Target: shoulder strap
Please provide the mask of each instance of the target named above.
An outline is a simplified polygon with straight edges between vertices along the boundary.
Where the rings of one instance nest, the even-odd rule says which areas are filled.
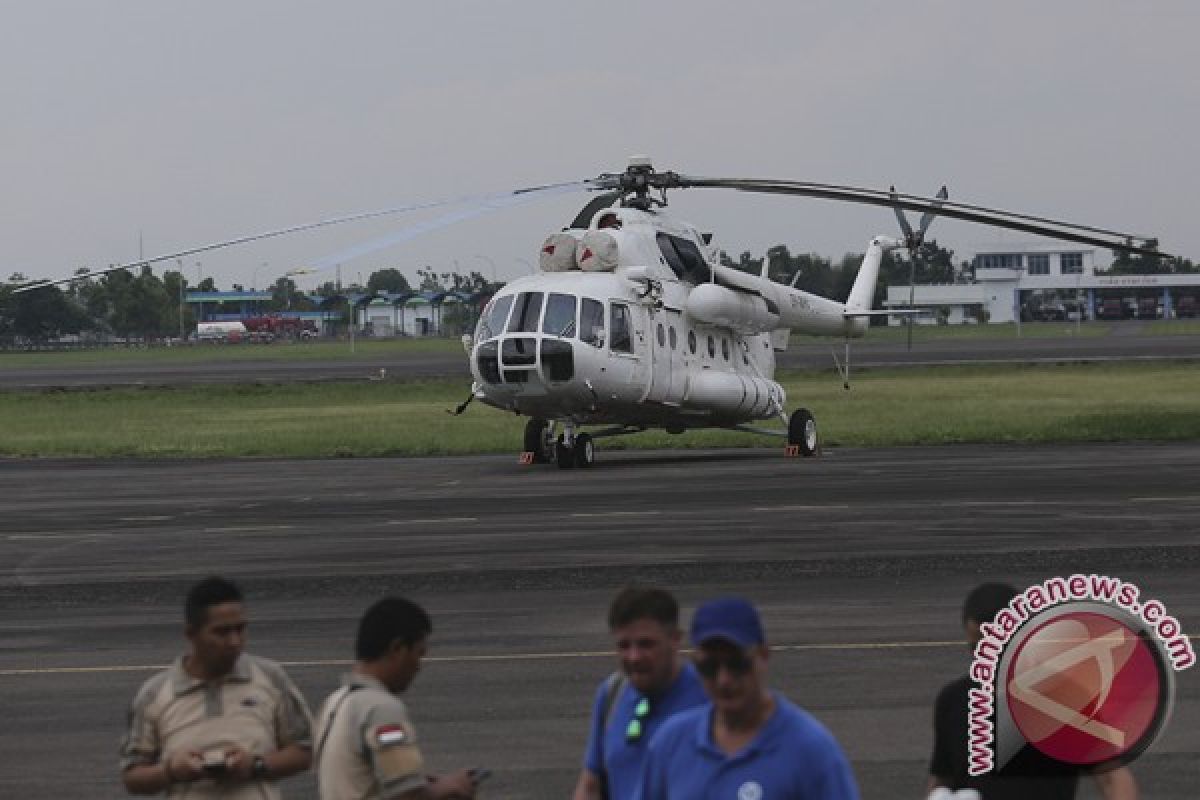
[[[331,731],[338,712],[348,697],[355,691],[361,687],[357,685],[350,685],[344,688],[345,690],[328,716],[325,727],[320,740],[313,752],[313,756],[312,763],[314,770],[319,768],[321,755],[325,744]]]
[[[603,709],[601,731],[606,730],[618,699],[628,681],[627,677],[623,671],[615,671],[606,678],[606,690]]]

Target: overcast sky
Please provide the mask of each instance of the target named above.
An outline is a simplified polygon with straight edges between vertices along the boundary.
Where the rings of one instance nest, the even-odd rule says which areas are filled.
[[[1200,172],[1195,143],[1200,137],[1200,3],[1109,0],[1007,0],[1001,3],[762,0],[662,2],[538,0],[391,0],[205,0],[0,0],[0,212],[4,221],[1,271],[46,279],[139,257],[139,236],[146,256],[345,213],[580,178],[623,169],[629,154],[648,153],[658,167],[696,175],[780,178],[863,185],[929,195],[946,182],[954,199],[1158,236],[1167,251],[1200,259],[1195,194]],[[732,254],[778,244],[833,257],[864,250],[871,235],[896,231],[890,211],[815,201],[695,190],[672,195],[672,210],[709,231]],[[413,279],[422,265],[509,277],[528,272],[545,235],[565,224],[588,198],[580,193],[500,211],[343,264],[344,281],[393,265]],[[226,289],[234,282],[263,285],[285,272],[431,217],[424,213],[205,254],[184,264],[190,281],[200,272]],[[965,258],[979,249],[1031,241],[1025,236],[944,220],[930,234]],[[334,276],[331,270],[300,279],[305,289]]]

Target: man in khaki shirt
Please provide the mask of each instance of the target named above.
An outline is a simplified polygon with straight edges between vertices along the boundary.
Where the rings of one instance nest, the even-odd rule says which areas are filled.
[[[148,679],[136,695],[130,713],[130,725],[121,749],[122,778],[128,791],[135,794],[154,794],[165,791],[172,798],[276,799],[282,797],[273,782],[308,768],[311,760],[309,712],[302,696],[277,663],[243,653],[247,621],[239,588],[224,579],[213,577],[200,582],[190,590],[185,604],[186,630],[190,650],[165,670]]]
[[[407,689],[419,670],[433,625],[422,607],[399,597],[387,597],[371,606],[360,621],[356,643],[356,664],[341,686],[326,700],[316,718],[315,763],[321,800],[431,800],[435,798],[473,798],[475,791],[475,775],[465,769],[447,776],[426,776],[417,733],[398,694]]]

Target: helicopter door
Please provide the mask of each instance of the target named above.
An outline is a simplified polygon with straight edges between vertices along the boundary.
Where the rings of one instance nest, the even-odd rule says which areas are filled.
[[[650,348],[651,356],[651,386],[647,396],[648,400],[669,405],[679,405],[682,401],[686,386],[686,373],[680,336],[683,328],[681,311],[663,308],[658,314],[653,315]]]
[[[618,388],[617,395],[627,401],[636,401],[642,398],[646,388],[646,330],[645,308],[614,301],[610,307],[609,374]]]

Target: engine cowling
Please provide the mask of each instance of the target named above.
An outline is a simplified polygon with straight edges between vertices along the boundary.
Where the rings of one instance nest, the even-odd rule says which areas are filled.
[[[743,334],[755,334],[771,331],[779,326],[780,317],[762,297],[749,293],[732,290],[713,283],[705,283],[697,286],[690,291],[685,304],[685,311],[688,316],[701,322],[729,328]]]

